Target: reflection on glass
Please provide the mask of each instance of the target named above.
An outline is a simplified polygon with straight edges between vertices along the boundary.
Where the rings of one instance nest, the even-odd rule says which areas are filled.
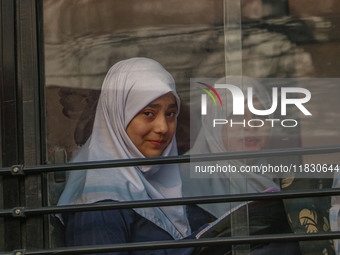
[[[332,23],[336,22],[337,3],[328,4],[333,8],[321,8],[319,15],[305,13],[304,4],[296,1],[270,1],[250,0],[242,2],[242,23],[237,27],[223,27],[223,23],[230,24],[223,17],[223,9],[224,1],[186,1],[185,4],[179,1],[158,1],[156,6],[152,0],[126,3],[122,1],[89,1],[85,2],[52,1],[44,0],[44,21],[46,77],[48,142],[48,162],[54,163],[54,146],[63,147],[70,158],[77,145],[81,145],[91,127],[91,120],[84,118],[84,115],[90,116],[93,111],[96,100],[92,92],[98,90],[105,73],[112,64],[122,59],[138,56],[145,56],[159,60],[173,75],[178,85],[181,96],[184,101],[188,100],[189,77],[219,77],[232,74],[241,74],[251,77],[302,77],[306,76],[323,77],[334,76],[336,68],[324,68],[328,66],[335,67],[334,51],[338,48],[333,40],[337,38],[336,30],[332,28]],[[182,152],[189,149],[188,142],[182,143],[183,139],[179,139]],[[317,144],[302,141],[302,145]],[[325,15],[331,9],[333,15]],[[229,13],[236,13],[236,10],[228,10]]]
[[[120,60],[138,56],[148,57],[159,61],[174,76],[182,98],[187,100],[188,80],[200,70],[220,65],[219,72],[222,76],[223,70],[223,61],[217,64],[211,63],[205,63],[206,58],[214,52],[220,51],[218,55],[223,54],[223,15],[222,11],[223,1],[209,1],[205,0],[195,1],[156,1],[129,1],[110,1],[100,0],[83,2],[55,1],[44,0],[45,65],[46,83],[47,127],[48,161],[53,163],[54,147],[63,147],[67,154],[68,158],[72,158],[72,152],[77,149],[77,144],[81,145],[91,125],[91,120],[84,119],[84,115],[88,117],[94,115],[96,90],[98,90],[109,67]],[[183,143],[178,138],[182,151],[188,148],[188,144]],[[209,70],[203,74],[208,75]]]
[[[43,0],[45,57],[47,149],[47,163],[61,163],[69,161],[78,149],[86,140],[91,132],[100,86],[109,67],[120,60],[140,56],[147,57],[157,60],[173,75],[182,101],[181,114],[178,121],[177,139],[180,153],[187,153],[200,131],[196,119],[190,119],[190,110],[195,104],[190,99],[190,77],[221,77],[236,75],[257,78],[337,78],[338,72],[340,5],[336,0],[319,1],[315,0],[249,0],[239,1],[217,0],[145,0],[117,1],[103,0],[77,1],[60,0]],[[332,145],[340,144],[338,133],[339,112],[338,105],[339,86],[335,83],[320,85],[319,80],[315,79],[307,83],[297,83],[289,86],[307,88],[311,93],[312,97],[307,106],[312,114],[311,118],[301,115],[300,111],[293,107],[288,107],[288,115],[299,120],[299,125],[290,129],[284,129],[279,126],[271,130],[269,137],[258,138],[253,134],[246,134],[246,130],[232,130],[226,127],[222,131],[228,134],[224,139],[224,143],[229,151]],[[268,160],[282,163],[293,162],[297,164],[325,163],[338,164],[340,158],[333,154],[296,157],[282,157]],[[307,182],[295,184],[288,178],[281,180],[282,188],[287,189],[295,187],[318,187]],[[58,191],[63,185],[63,176],[52,176],[51,181]],[[274,86],[281,87],[286,85],[265,85],[268,92]],[[200,115],[200,106],[193,109],[196,115]],[[255,103],[255,107],[261,108],[262,104]],[[53,204],[58,195],[49,201]],[[242,84],[237,85],[245,92]],[[246,118],[258,118],[253,115]],[[192,128],[188,128],[191,120]],[[278,118],[276,112],[273,117]]]

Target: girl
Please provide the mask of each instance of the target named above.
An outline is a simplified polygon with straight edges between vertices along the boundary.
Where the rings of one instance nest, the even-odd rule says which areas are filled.
[[[133,58],[116,63],[108,72],[104,81],[96,112],[92,134],[73,161],[76,162],[121,159],[166,156],[172,156],[177,155],[177,150],[175,136],[176,122],[180,106],[180,101],[175,89],[175,83],[171,75],[156,61],[145,58]],[[66,229],[66,242],[67,246],[82,245],[122,243],[178,239],[186,237],[190,231],[183,205],[158,208],[142,208],[71,213],[61,215]],[[71,172],[64,190],[57,205],[80,204],[88,204],[106,201],[125,201],[170,198],[181,197],[181,182],[178,165],[161,165],[88,170]],[[128,254],[191,254],[192,248],[176,249],[149,251],[139,251],[112,253],[117,255]]]

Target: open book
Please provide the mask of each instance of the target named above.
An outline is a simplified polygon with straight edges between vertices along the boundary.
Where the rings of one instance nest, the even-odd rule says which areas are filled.
[[[282,200],[268,200],[266,201],[259,201],[245,202],[235,207],[230,210],[196,234],[196,239],[206,238],[227,237],[231,237],[234,232],[238,230],[237,227],[246,227],[245,231],[243,228],[242,232],[248,232],[244,235],[253,235],[270,234],[287,233],[291,232]],[[197,254],[228,254],[232,247],[228,246],[223,247],[219,246],[220,247],[204,247],[197,249]],[[241,225],[234,221],[242,219],[246,219],[248,222],[241,222]],[[257,246],[257,248],[262,245]]]
[[[196,235],[196,239],[203,238],[221,237],[219,236],[226,231],[230,231],[231,229],[231,218],[230,218],[232,213],[237,211],[241,208],[243,208],[243,210],[246,210],[248,205],[251,202],[244,202],[233,208],[229,211],[228,211],[223,215],[210,224],[205,228],[198,233]]]

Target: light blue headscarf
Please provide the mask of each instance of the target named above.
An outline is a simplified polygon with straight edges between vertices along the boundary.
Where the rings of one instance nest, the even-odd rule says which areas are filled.
[[[125,130],[129,123],[140,110],[159,97],[169,92],[173,93],[176,99],[179,108],[180,101],[175,88],[175,83],[171,75],[156,61],[145,58],[133,58],[116,63],[108,72],[104,81],[96,112],[92,135],[74,159],[74,162],[137,158],[145,158],[131,141]],[[127,201],[170,198],[181,197],[181,182],[178,164],[165,165],[115,168],[78,171],[72,171],[68,178],[66,186],[57,205],[82,204],[89,204],[104,200]],[[133,210],[169,233],[175,239],[179,239],[187,235],[190,231],[183,205],[158,208],[137,208]],[[161,156],[172,156],[177,155],[177,145],[174,137]]]

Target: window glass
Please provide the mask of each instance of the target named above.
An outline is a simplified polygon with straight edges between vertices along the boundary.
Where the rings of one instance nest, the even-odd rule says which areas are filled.
[[[309,1],[231,1],[225,0],[224,5],[225,22],[223,38],[224,53],[215,57],[225,64],[224,78],[205,79],[199,76],[191,80],[191,102],[194,106],[191,112],[191,152],[201,153],[250,151],[299,147],[338,145],[339,104],[336,103],[340,90],[338,76],[334,70],[337,61],[332,57],[337,52],[339,31],[335,28],[339,14],[339,5],[334,1],[328,1],[326,6],[317,4],[318,8],[313,7]],[[201,195],[232,194],[260,192],[331,188],[334,173],[338,181],[339,153],[322,155],[269,157],[241,160],[231,160],[191,163],[189,182],[185,184],[188,193],[192,195],[194,190]],[[284,209],[289,219],[288,223],[283,219],[279,220],[285,225],[290,225],[290,231],[299,232],[330,232],[328,209],[332,206],[330,198],[283,200]],[[232,218],[231,234],[240,236],[256,233],[251,213],[252,207],[250,204],[245,214],[241,211]],[[237,208],[239,203],[227,205],[219,204],[203,205],[202,207],[216,216],[220,216],[229,208]],[[320,242],[314,248],[322,252],[332,253],[332,247],[328,241]],[[314,252],[309,243],[300,243],[301,248],[306,255]],[[253,248],[248,246],[235,247],[239,253]],[[206,85],[223,84],[214,91]],[[261,114],[261,110],[270,109],[272,105],[276,110]],[[280,233],[284,233],[284,226],[276,226]],[[304,100],[303,107],[294,103]],[[333,202],[333,210],[339,207]],[[221,87],[227,84],[235,87]],[[273,102],[278,99],[277,108]],[[266,172],[259,174],[260,169]]]
[[[202,0],[196,1],[109,1],[105,0],[93,1],[52,1],[44,0],[44,26],[47,126],[48,161],[54,163],[57,150],[64,150],[68,159],[72,157],[73,152],[86,141],[91,131],[95,106],[104,77],[109,68],[115,63],[123,59],[140,56],[152,58],[161,63],[174,77],[176,81],[178,92],[185,97],[190,77],[201,75],[207,75],[214,64],[206,64],[206,58],[219,49],[223,55],[223,44],[218,40],[223,41],[223,2]],[[178,139],[181,153],[188,149],[188,139]],[[184,132],[179,132],[180,136],[186,137]],[[218,65],[224,65],[222,60]]]
[[[105,75],[111,66],[121,60],[133,57],[147,57],[155,60],[162,64],[173,76],[176,82],[178,94],[182,97],[181,114],[179,118],[177,136],[179,153],[185,153],[190,148],[189,133],[189,104],[185,104],[189,97],[189,85],[190,77],[208,75],[211,68],[215,65],[221,71],[210,75],[223,75],[223,62],[213,63],[213,58],[206,61],[211,54],[223,54],[223,1],[219,0],[214,1],[208,0],[191,1],[167,0],[128,1],[122,0],[93,0],[87,1],[43,0],[44,32],[45,76],[47,144],[47,163],[67,163],[76,152],[85,142],[91,134],[95,111],[100,89]],[[49,175],[49,204],[56,204],[65,183],[65,173],[57,173]],[[52,218],[51,235],[60,236],[58,223]],[[51,246],[58,246],[58,238],[51,238]]]
[[[184,1],[174,0],[89,0],[85,1],[53,0],[43,0],[47,145],[47,163],[67,163],[91,135],[97,102],[104,77],[111,66],[121,60],[133,57],[148,57],[160,62],[174,77],[182,103],[176,132],[179,154],[248,151],[300,147],[339,145],[340,141],[338,130],[340,116],[338,68],[340,5],[336,0],[317,1],[303,0],[188,0]],[[306,173],[301,179],[284,172],[269,181],[260,188],[256,185],[262,180],[229,176],[232,184],[228,190],[207,188],[209,192],[195,195],[211,195],[246,192],[261,192],[269,188],[288,190],[331,187],[333,174],[320,177],[310,176],[311,168],[334,167],[339,164],[339,154],[322,154],[310,156],[294,156],[241,160],[237,162],[237,166],[291,167]],[[218,116],[223,121],[228,116],[234,117],[234,128],[230,127],[230,117],[221,130],[218,146],[208,139],[212,132],[201,135],[202,127],[202,102],[203,88],[209,91],[206,97],[208,110],[215,94],[202,83],[213,86],[222,79],[223,84],[230,82],[244,95],[238,107],[246,109],[242,114]],[[49,204],[56,204],[65,183],[65,173],[49,174]],[[236,224],[247,220],[234,218],[233,235],[249,234],[249,229]],[[296,227],[305,208],[297,208],[290,226]],[[197,180],[191,174],[183,176],[184,190]],[[256,93],[248,94],[247,78],[253,84],[260,84]],[[255,114],[269,108],[277,98],[277,105],[270,114]],[[311,202],[321,204],[328,211],[330,203],[329,198]],[[230,93],[223,89],[221,103],[232,104],[230,100],[226,101]],[[294,201],[284,203],[285,208],[297,206]],[[259,124],[262,133],[250,133],[256,129]],[[249,109],[251,96],[254,109]],[[237,229],[248,229],[241,233]],[[265,131],[262,123],[268,127]],[[327,214],[319,214],[326,218]]]

